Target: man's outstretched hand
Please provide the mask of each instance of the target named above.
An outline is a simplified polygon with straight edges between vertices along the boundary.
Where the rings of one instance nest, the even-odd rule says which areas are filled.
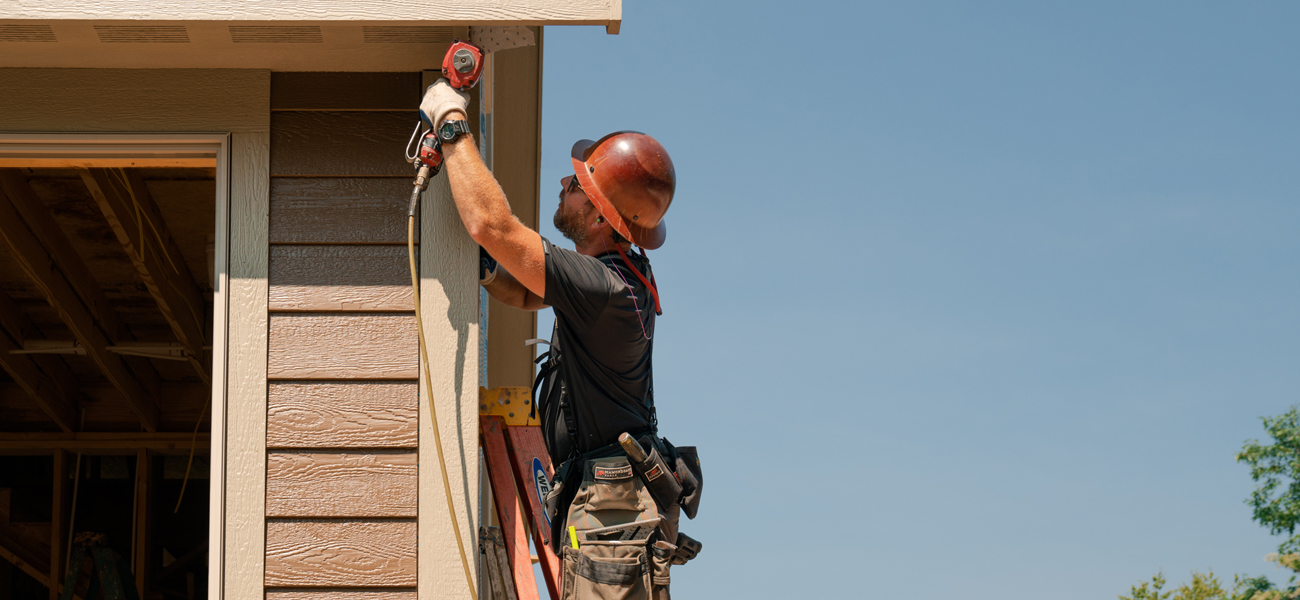
[[[428,88],[420,105],[420,110],[433,127],[437,128],[450,112],[457,111],[467,115],[467,107],[470,99],[467,93],[456,90],[450,86],[447,79],[441,78]]]

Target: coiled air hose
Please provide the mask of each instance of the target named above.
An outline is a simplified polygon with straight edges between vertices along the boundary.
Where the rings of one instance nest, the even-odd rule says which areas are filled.
[[[415,251],[414,239],[416,226],[415,209],[421,189],[418,185],[413,196],[408,217],[408,255],[412,281],[421,365],[425,381],[425,388],[432,425],[434,438],[446,501],[468,588],[472,600],[478,600],[477,591],[469,566],[460,530],[449,482],[434,399],[427,349],[421,315],[421,304],[419,290],[419,279]]]

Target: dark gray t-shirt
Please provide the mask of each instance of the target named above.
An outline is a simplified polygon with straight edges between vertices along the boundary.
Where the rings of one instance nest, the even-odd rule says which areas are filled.
[[[649,290],[614,251],[595,258],[555,246],[543,237],[545,253],[546,296],[543,303],[554,307],[555,327],[551,340],[551,351],[560,355],[556,385],[562,384],[577,425],[577,451],[586,452],[615,442],[622,431],[639,432],[649,427],[652,419],[652,338],[654,334],[654,301]],[[539,402],[551,402],[543,405],[542,428],[550,453],[557,464],[569,456],[573,447],[559,404],[560,394],[539,390]],[[641,255],[628,252],[628,257],[648,280],[651,276],[649,264]]]

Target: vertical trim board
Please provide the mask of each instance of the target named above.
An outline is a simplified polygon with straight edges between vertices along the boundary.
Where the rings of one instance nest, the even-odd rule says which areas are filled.
[[[218,572],[223,576],[224,600],[261,600],[264,594],[261,577],[249,575],[264,572],[266,539],[264,532],[265,508],[268,323],[268,242],[270,135],[262,132],[232,135],[232,150],[229,303],[228,393],[225,420],[225,507],[225,566]]]
[[[422,199],[420,262],[421,302],[432,377],[433,400],[436,404],[453,501],[471,569],[476,571],[479,486],[478,418],[476,409],[478,392],[479,288],[477,281],[478,249],[466,232],[453,203],[445,175],[434,178]],[[420,383],[420,516],[419,589],[421,597],[465,597],[469,596],[443,491],[424,383]],[[438,74],[426,71],[424,85],[432,84]]]

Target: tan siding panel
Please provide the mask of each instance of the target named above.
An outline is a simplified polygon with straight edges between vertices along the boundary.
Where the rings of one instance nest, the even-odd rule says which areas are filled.
[[[417,427],[418,394],[416,381],[404,382],[275,382],[270,385],[267,425],[267,447],[272,448],[415,448],[418,442]]]
[[[275,587],[408,587],[416,584],[416,525],[414,521],[329,521],[269,521],[266,526],[266,552],[265,585]]]
[[[403,590],[390,590],[324,589],[317,590],[307,589],[269,589],[266,593],[266,600],[417,600],[415,589]]]
[[[0,70],[0,89],[9,92],[0,97],[0,130],[11,132],[163,131],[167,132],[268,131],[270,73],[266,70],[242,69],[71,69],[15,68]],[[16,50],[5,50],[6,54],[23,54]]]
[[[271,181],[270,243],[372,243],[405,244],[407,232],[407,211],[413,176],[398,178],[276,178]]]
[[[373,246],[272,245],[270,251],[270,311],[412,311],[414,307],[406,246]]]
[[[278,72],[271,75],[271,109],[277,110],[417,110],[421,99],[420,72],[405,73],[309,72]]]
[[[403,151],[418,117],[412,111],[397,112],[276,112],[271,115],[272,146],[271,161],[271,176],[306,176],[329,177],[364,176],[414,176],[414,169],[404,159]]]
[[[413,452],[381,452],[322,453],[318,452],[271,452],[268,457],[267,490],[267,517],[416,517],[417,455]]]
[[[405,379],[418,377],[417,366],[418,343],[414,316],[386,314],[304,314],[280,313],[270,315],[268,375],[272,379]]]

